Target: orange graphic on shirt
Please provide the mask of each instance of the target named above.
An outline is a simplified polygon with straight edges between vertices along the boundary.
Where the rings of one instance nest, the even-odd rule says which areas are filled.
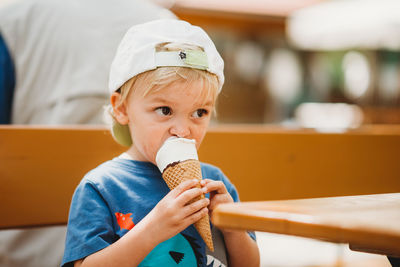
[[[117,221],[117,222],[121,229],[125,229],[129,230],[133,228],[134,226],[134,224],[131,217],[132,213],[125,214],[116,212],[115,214]]]

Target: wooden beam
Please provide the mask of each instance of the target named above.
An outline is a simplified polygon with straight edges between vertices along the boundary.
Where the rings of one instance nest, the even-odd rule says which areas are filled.
[[[398,162],[400,155],[400,126],[380,126],[368,127],[344,133],[320,133],[310,130],[288,130],[277,127],[236,126],[211,128],[199,150],[199,159],[220,167],[236,186],[242,199],[246,201],[285,199],[363,194],[400,192],[400,166]],[[76,126],[67,127],[0,126],[0,212],[2,216],[0,227],[60,224],[66,223],[72,193],[84,174],[101,163],[124,152],[124,148],[116,144],[106,128]]]

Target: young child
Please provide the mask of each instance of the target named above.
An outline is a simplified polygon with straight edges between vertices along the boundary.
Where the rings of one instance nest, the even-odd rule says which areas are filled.
[[[169,137],[181,137],[195,140],[197,150],[205,135],[217,97],[224,82],[223,61],[210,38],[202,29],[180,20],[158,20],[132,27],[121,42],[110,70],[111,112],[114,122],[112,130],[114,138],[120,143],[130,147],[125,153],[97,167],[84,177],[74,193],[70,210],[65,250],[62,266],[229,266],[259,266],[259,254],[253,233],[212,228],[215,252],[208,250],[193,224],[205,215],[212,212],[218,204],[239,201],[236,189],[219,169],[208,164],[201,163],[203,179],[200,183],[195,180],[185,181],[173,190],[169,190],[156,165],[155,158],[158,150]],[[195,198],[204,193],[207,197],[190,203]]]

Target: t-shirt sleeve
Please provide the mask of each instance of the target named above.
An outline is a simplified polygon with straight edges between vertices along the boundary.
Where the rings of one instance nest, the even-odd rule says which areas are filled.
[[[109,208],[95,185],[89,182],[84,180],[76,189],[72,199],[69,215],[65,248],[62,266],[73,266],[73,262],[86,257],[108,246],[115,241],[116,237],[114,236],[112,217]]]

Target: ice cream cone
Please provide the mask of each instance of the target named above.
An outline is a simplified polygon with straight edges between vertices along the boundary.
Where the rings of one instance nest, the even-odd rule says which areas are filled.
[[[181,138],[169,138],[163,145],[158,152],[156,158],[157,165],[162,173],[162,177],[170,189],[172,190],[185,180],[197,179],[200,181],[202,178],[200,163],[197,156],[197,152],[194,139],[192,140]],[[207,246],[212,252],[214,249],[208,213],[194,224],[195,227]],[[196,201],[205,197],[204,194],[194,199],[193,198],[192,202]]]
[[[172,164],[165,169],[162,175],[169,188],[172,190],[182,182],[186,180],[197,179],[200,181],[202,178],[199,160],[187,160],[176,164]],[[213,242],[212,238],[211,231],[208,214],[207,214],[194,224],[196,230],[197,230],[207,246],[211,251],[214,251]],[[205,197],[204,194],[192,200],[192,202],[196,201]]]

